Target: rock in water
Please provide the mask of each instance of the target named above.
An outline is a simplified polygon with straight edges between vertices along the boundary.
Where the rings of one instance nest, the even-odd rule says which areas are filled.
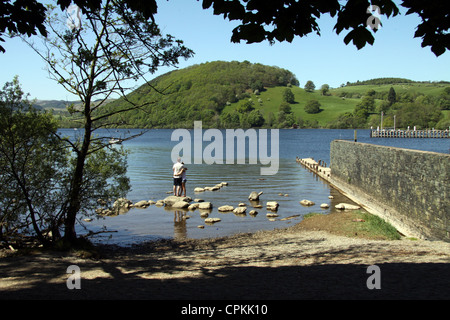
[[[233,211],[234,207],[230,205],[223,205],[225,206],[220,206],[218,209],[218,211],[223,212]]]
[[[113,205],[113,210],[116,214],[119,213],[121,214],[124,213],[128,212],[132,206],[132,201],[125,198],[120,198],[116,200]]]
[[[177,201],[179,202],[175,202],[172,206],[172,208],[178,208],[176,209],[187,208],[189,206],[189,202],[183,201]]]
[[[213,206],[212,206],[211,202],[200,202],[198,208],[201,209],[212,209]]]
[[[247,208],[243,206],[239,207],[238,207],[233,210],[233,213],[236,214],[245,214]]]
[[[300,203],[301,205],[306,206],[312,206],[316,204],[312,201],[304,199],[305,200],[301,200]]]
[[[150,205],[149,201],[143,200],[141,201],[140,201],[134,204],[133,207],[138,208],[145,208],[149,206]]]
[[[188,197],[181,197],[175,196],[171,195],[173,196],[169,196],[164,199],[164,204],[167,206],[172,206],[177,202],[181,201],[188,202],[190,201],[190,198]]]
[[[337,209],[342,210],[356,210],[361,208],[359,206],[345,203],[340,203],[334,207]]]
[[[258,192],[260,193],[255,192],[251,192],[248,198],[248,199],[252,201],[256,201],[259,200],[259,196],[264,193],[262,192]]]
[[[221,220],[220,218],[206,218],[205,221],[205,223],[209,223],[210,224],[218,222],[222,221]]]
[[[266,203],[266,205],[267,209],[273,211],[277,211],[279,206],[279,204],[275,201],[270,201]]]

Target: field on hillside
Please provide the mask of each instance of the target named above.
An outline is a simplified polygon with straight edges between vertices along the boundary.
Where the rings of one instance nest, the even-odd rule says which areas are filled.
[[[335,119],[340,115],[346,112],[352,112],[360,99],[347,99],[332,95],[324,96],[320,94],[318,90],[314,92],[306,92],[304,89],[294,86],[289,89],[294,93],[295,99],[295,103],[291,104],[291,109],[296,119],[300,118],[304,120],[312,121],[317,120],[320,126],[324,126],[330,121]],[[254,108],[261,111],[266,120],[269,113],[271,112],[275,115],[278,113],[280,104],[283,102],[283,93],[286,87],[272,87],[274,88],[269,88],[257,95],[252,93],[251,98],[254,103]],[[321,105],[319,114],[309,114],[304,111],[304,107],[309,100],[317,100]],[[235,109],[243,101],[239,101],[226,106],[223,112],[229,112]]]
[[[444,88],[449,86],[449,84],[429,83],[407,83],[405,84],[396,84],[374,85],[373,84],[367,85],[361,85],[347,86],[330,90],[331,93],[339,96],[342,92],[346,92],[358,94],[363,95],[370,90],[374,90],[377,92],[389,92],[390,88],[393,87],[396,93],[399,94],[404,93],[417,94],[421,93],[425,95],[434,96],[439,96],[442,92]]]

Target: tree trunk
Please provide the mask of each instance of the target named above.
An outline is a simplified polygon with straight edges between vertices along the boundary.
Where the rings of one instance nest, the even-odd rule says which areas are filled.
[[[64,239],[70,243],[74,243],[77,239],[75,227],[76,220],[76,216],[81,207],[81,195],[84,173],[85,161],[88,154],[91,141],[92,125],[92,121],[90,115],[90,101],[85,101],[85,130],[83,143],[81,149],[77,153],[77,160],[75,170],[73,176],[72,183],[69,195],[69,205],[66,216],[65,223],[65,230]]]

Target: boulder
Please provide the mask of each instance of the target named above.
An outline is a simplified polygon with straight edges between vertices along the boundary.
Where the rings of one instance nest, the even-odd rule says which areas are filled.
[[[205,190],[205,189],[200,187],[196,187],[194,190],[194,192],[204,192]]]
[[[233,210],[233,213],[236,214],[245,214],[247,208],[243,206],[239,207],[238,207]]]
[[[270,201],[266,203],[266,206],[268,210],[277,211],[279,206],[279,204],[275,201]]]
[[[205,223],[214,223],[219,222],[222,220],[219,218],[207,218],[206,220],[205,218]]]
[[[301,200],[300,203],[301,205],[306,206],[312,206],[316,204],[312,201],[304,199],[305,200]]]
[[[279,217],[278,216],[278,214],[274,213],[268,213],[265,215],[269,218]]]
[[[176,202],[170,207],[180,209],[189,207],[189,202],[183,201],[180,201]]]
[[[334,207],[337,209],[342,210],[355,210],[360,209],[360,206],[344,203],[340,203]]]
[[[201,209],[212,209],[212,205],[211,202],[200,202],[198,208]]]
[[[141,201],[140,201],[134,204],[133,207],[138,208],[145,208],[149,206],[149,204],[150,206],[149,201],[143,200]]]
[[[234,209],[234,207],[230,205],[223,205],[225,206],[220,206],[218,209],[218,211],[223,212],[233,211]]]
[[[204,187],[204,190],[209,191],[216,191],[220,189],[220,187],[216,185],[217,186],[209,187]]]
[[[194,210],[198,208],[199,207],[199,203],[192,203],[194,204],[190,204],[188,207],[189,210]]]
[[[319,206],[324,209],[329,208],[329,204],[325,203],[323,203]]]
[[[249,213],[249,215],[254,216],[255,216],[259,213],[255,210],[251,210]]]
[[[103,212],[102,215],[114,215],[127,213],[132,207],[132,201],[129,200],[125,198],[119,198],[114,202],[112,210],[108,210],[112,212],[110,214],[109,212],[107,213]]]
[[[177,202],[181,201],[188,202],[190,201],[190,198],[188,197],[184,197],[172,196],[174,195],[166,197],[164,200],[163,199],[165,205],[168,206],[172,206]]]
[[[200,217],[205,218],[209,216],[209,211],[202,211],[204,212],[200,212]]]
[[[255,201],[259,200],[259,196],[264,193],[262,192],[258,192],[260,193],[255,192],[251,192],[249,196],[248,195],[248,199],[252,201]]]
[[[132,201],[125,198],[120,198],[116,200],[113,205],[113,209],[117,210],[124,209],[129,209],[132,205]]]

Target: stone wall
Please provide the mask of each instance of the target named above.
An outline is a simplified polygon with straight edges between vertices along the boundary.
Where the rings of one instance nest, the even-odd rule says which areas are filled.
[[[444,154],[382,146],[339,140],[331,142],[330,152],[331,164],[331,183],[354,200],[364,205],[372,212],[380,216],[395,226],[398,230],[406,235],[422,238],[450,241],[450,228],[449,224],[450,208],[450,154]]]

